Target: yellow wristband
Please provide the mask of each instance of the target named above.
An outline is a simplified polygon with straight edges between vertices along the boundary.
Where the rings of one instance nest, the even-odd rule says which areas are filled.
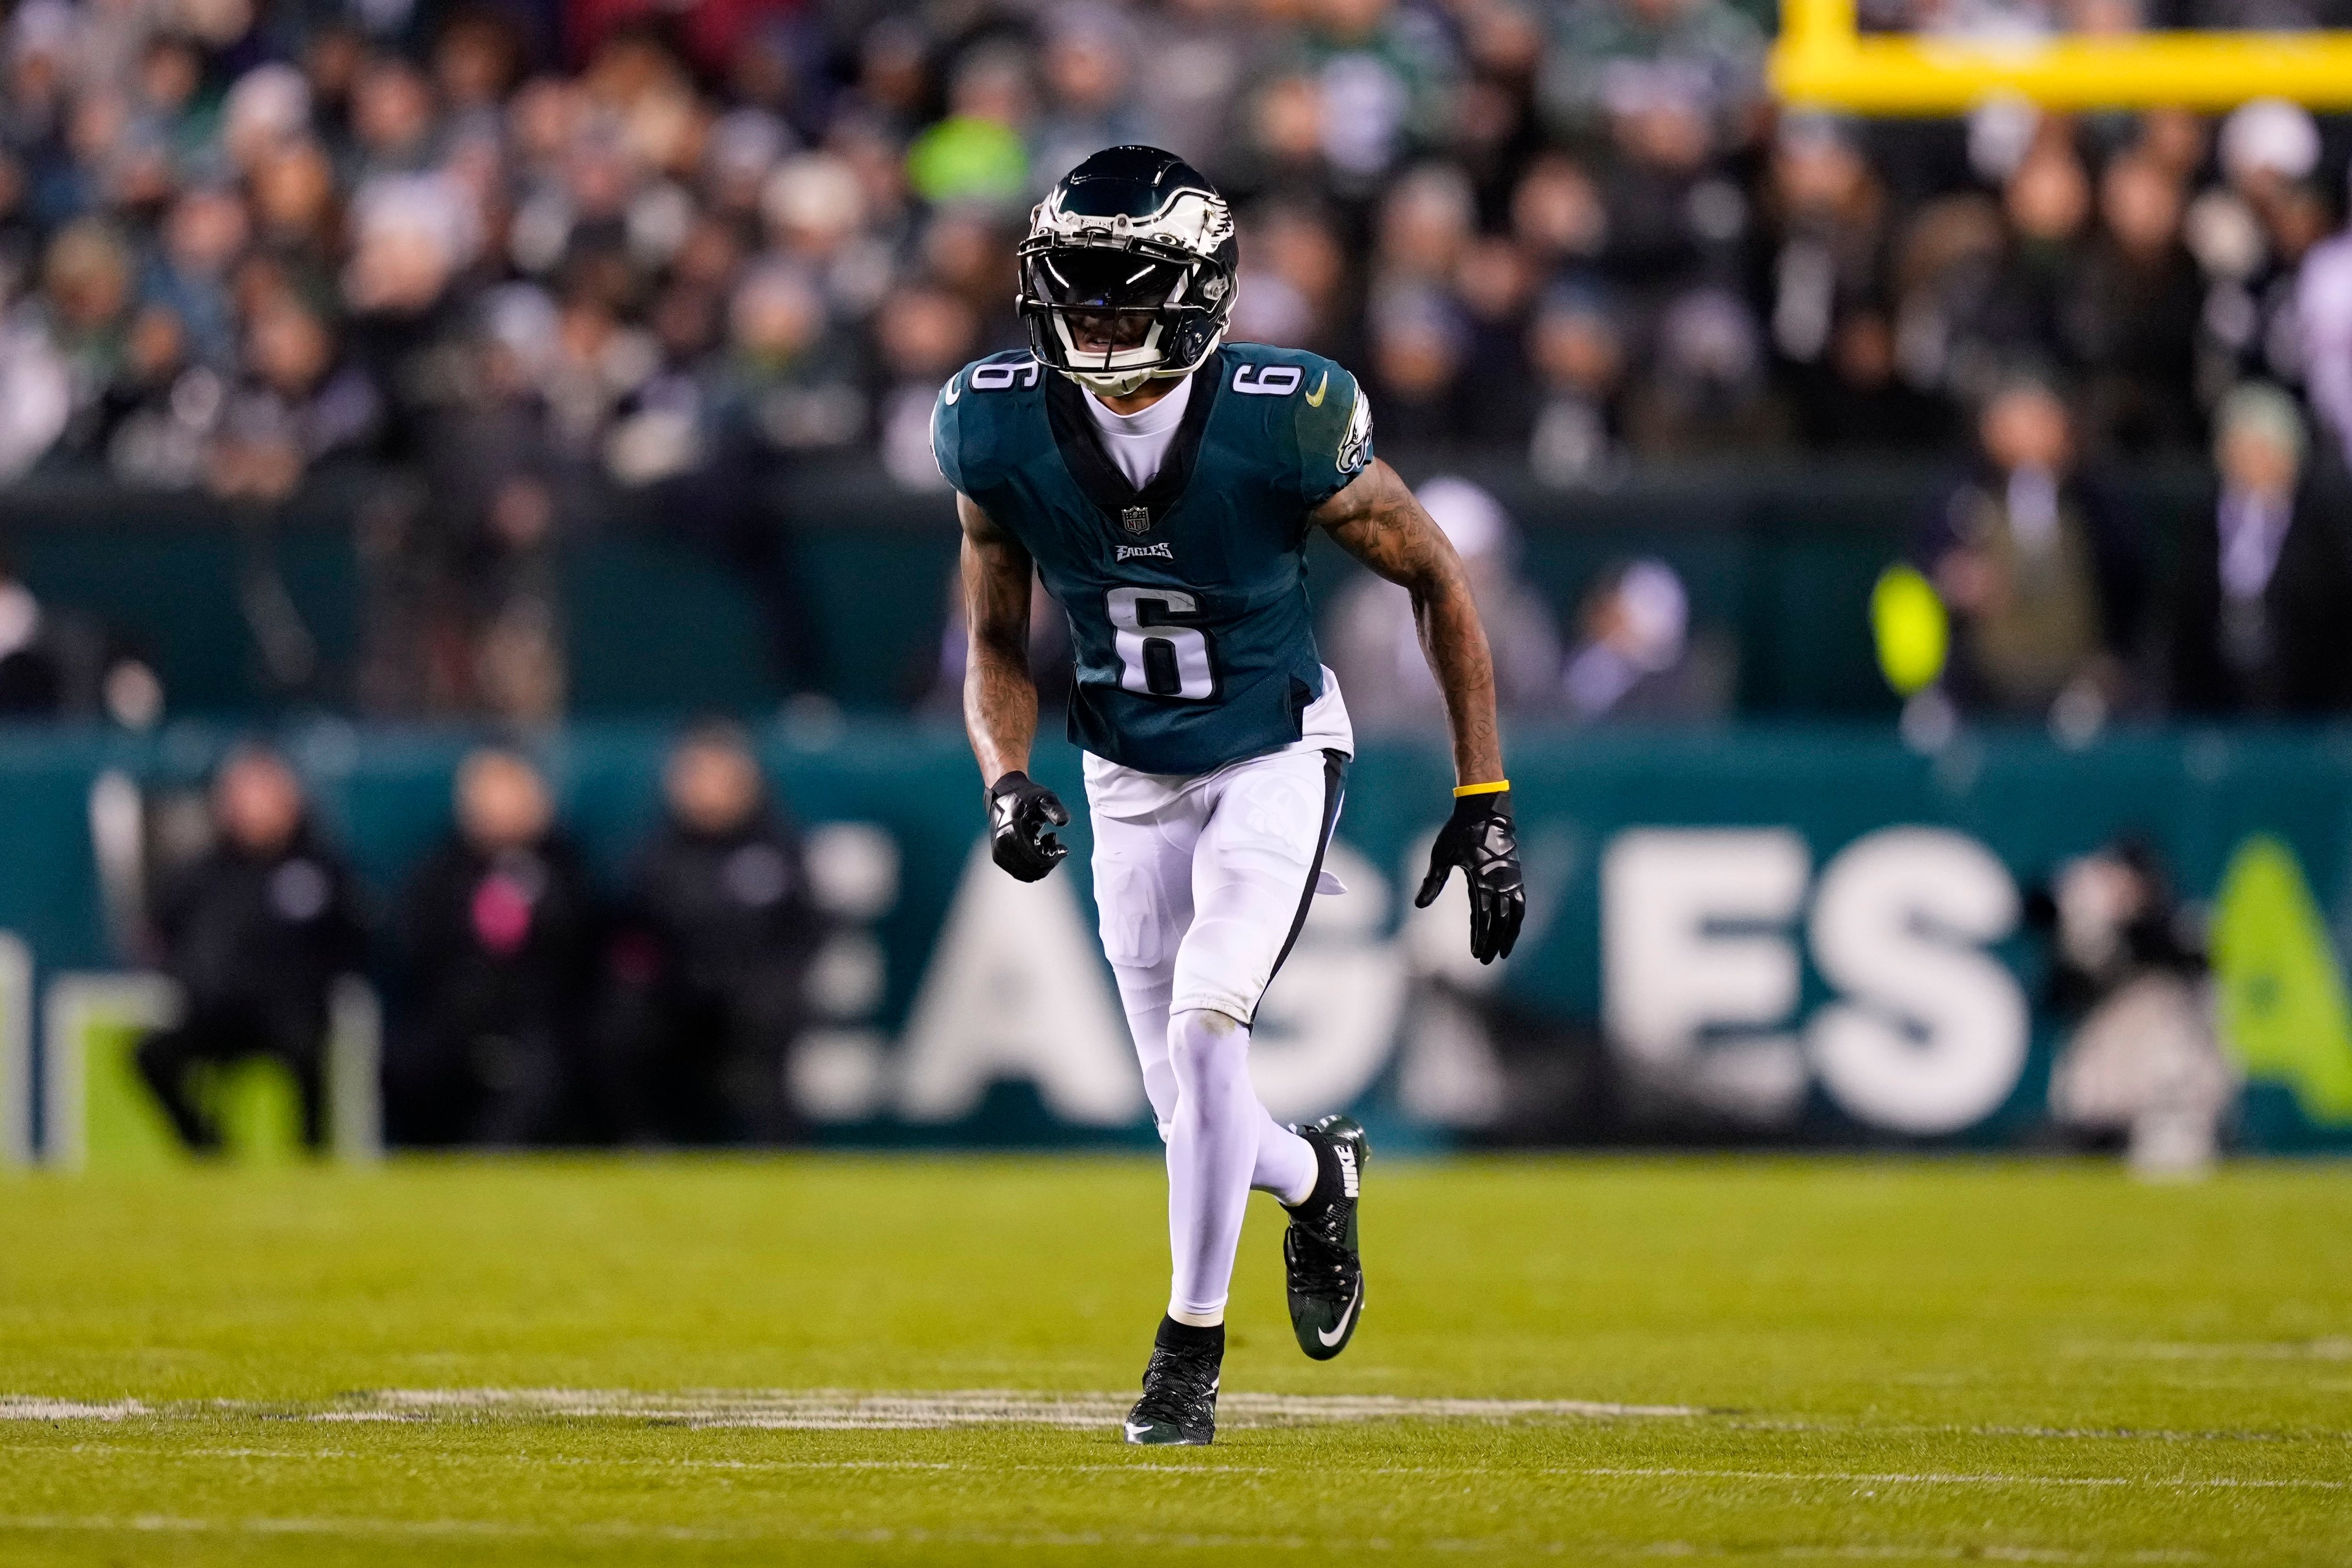
[[[1510,788],[1509,780],[1457,786],[1452,791],[1454,797],[1460,797],[1505,792]]]

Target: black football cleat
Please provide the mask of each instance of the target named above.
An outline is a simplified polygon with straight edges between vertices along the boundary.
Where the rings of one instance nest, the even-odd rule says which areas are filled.
[[[1297,1342],[1310,1359],[1329,1360],[1344,1351],[1361,1318],[1364,1290],[1357,1219],[1361,1172],[1371,1152],[1363,1128],[1351,1118],[1336,1114],[1292,1130],[1316,1148],[1319,1173],[1316,1189],[1304,1203],[1292,1209],[1284,1244],[1289,1310]]]
[[[1206,1446],[1213,1441],[1216,1400],[1224,1345],[1223,1327],[1199,1329],[1163,1320],[1142,1380],[1143,1394],[1124,1422],[1124,1436],[1128,1444],[1153,1446]]]

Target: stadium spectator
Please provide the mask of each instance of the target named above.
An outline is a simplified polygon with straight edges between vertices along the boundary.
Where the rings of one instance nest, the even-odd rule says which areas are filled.
[[[1504,711],[1520,717],[1538,717],[1554,710],[1559,659],[1559,643],[1549,609],[1538,593],[1517,577],[1516,526],[1494,497],[1467,479],[1447,475],[1426,481],[1415,493],[1463,560],[1494,653],[1498,703]],[[1443,733],[1444,716],[1442,694],[1427,668],[1410,595],[1402,587],[1365,575],[1336,601],[1327,618],[1326,653],[1358,728],[1365,731],[1397,731]]]
[[[152,261],[142,292],[147,304],[171,312],[188,339],[189,358],[224,372],[230,368],[236,355],[236,332],[228,272],[248,242],[249,216],[239,193],[224,185],[188,190],[176,200],[163,226],[163,241]]]
[[[788,1055],[803,1017],[806,970],[824,927],[811,897],[796,832],[772,803],[770,785],[745,737],[732,726],[709,725],[688,733],[671,750],[663,774],[664,819],[638,851],[630,875],[628,907],[614,948],[608,1090],[614,1118],[625,1137],[694,1142],[783,1140],[795,1129],[784,1086]]]
[[[404,1025],[394,1032],[386,1063],[387,1124],[395,1142],[518,1145],[577,1137],[587,1130],[584,1040],[602,919],[585,864],[555,822],[553,803],[539,770],[515,751],[485,747],[467,755],[456,776],[454,829],[415,872],[403,901],[400,924]]]
[[[805,273],[787,263],[772,262],[751,270],[735,290],[729,312],[726,357],[711,371],[710,417],[721,441],[744,444],[746,454],[796,454],[844,447],[866,434],[867,414],[856,351],[829,329],[824,298]]]
[[[1604,132],[1654,163],[1696,165],[1719,149],[1738,145],[1751,137],[1762,99],[1763,37],[1751,19],[1723,0],[1601,0],[1559,9],[1541,83],[1543,105],[1555,128],[1575,136]]]
[[[1899,374],[1895,323],[1884,299],[1894,242],[1888,191],[1867,160],[1857,127],[1818,117],[1784,122],[1775,144],[1765,201],[1776,244],[1770,258],[1769,328],[1775,354],[1790,394],[1799,432],[1811,447],[1845,450],[1927,449],[1940,445],[1947,432],[1942,406]]]
[[[1969,333],[1975,352],[1988,361],[2057,361],[2068,352],[2065,309],[2083,264],[2085,233],[2095,203],[2090,177],[2068,134],[2062,128],[2047,127],[2005,183],[2001,200],[2009,226],[2005,251],[1987,300]]]
[[[1790,420],[1769,385],[1759,326],[1746,301],[1732,290],[1709,287],[1692,290],[1673,300],[1658,316],[1646,370],[1629,392],[1625,419],[1629,444],[1642,455],[1658,458],[1769,449],[1787,442]]]
[[[1978,420],[1979,456],[1975,470],[1950,486],[1928,510],[1915,545],[1915,559],[1934,584],[1952,617],[1954,649],[1947,693],[1966,711],[2051,721],[2062,733],[2081,738],[2095,731],[2127,694],[2126,678],[2138,630],[2144,569],[2140,542],[2077,471],[2074,416],[2047,381],[2017,374],[1988,398]]]
[[[480,532],[467,554],[463,609],[472,710],[528,726],[546,726],[562,717],[566,689],[562,625],[556,575],[557,501],[548,484],[536,474],[522,470],[505,476],[490,493]]]
[[[380,423],[381,403],[375,386],[362,370],[339,362],[331,329],[318,311],[289,292],[273,296],[253,310],[241,358],[242,375],[225,401],[211,453],[208,479],[219,494],[276,501],[291,493],[304,474],[329,458],[365,455]]]
[[[2352,710],[2352,647],[2344,632],[2352,612],[2352,506],[2342,467],[2326,448],[2311,453],[2303,419],[2292,398],[2276,387],[2250,383],[2234,389],[2216,414],[2216,493],[2190,517],[2180,537],[2169,621],[2171,706],[2179,712],[2220,715],[2280,713],[2308,715]]]
[[[4,557],[0,557],[0,720],[18,722],[58,719],[111,721],[130,730],[147,730],[162,716],[165,694],[160,681],[140,654],[100,619],[67,605],[46,602]]]
[[[1435,147],[1444,135],[1456,65],[1450,41],[1428,13],[1388,0],[1319,0],[1297,12],[1302,24],[1278,32],[1269,42],[1268,50],[1281,75],[1276,83],[1297,106],[1288,110],[1311,125],[1311,142],[1331,187],[1343,200],[1366,200],[1409,152]]]
[[[1541,153],[1532,161],[1512,193],[1509,216],[1510,233],[1541,271],[1555,276],[1598,264],[1609,237],[1608,215],[1599,186],[1585,164],[1559,152]]]
[[[878,337],[882,375],[875,407],[881,460],[890,476],[907,489],[937,489],[944,484],[931,452],[929,431],[933,402],[945,377],[971,358],[980,346],[978,320],[966,300],[940,287],[922,285],[899,289],[881,307]]]
[[[1267,341],[1294,344],[1357,362],[1360,347],[1349,309],[1348,265],[1344,243],[1329,214],[1315,205],[1275,200],[1244,215],[1240,286],[1234,307],[1234,334],[1243,341]]]
[[[1025,136],[1035,110],[1025,55],[1006,46],[975,48],[958,67],[950,89],[949,115],[918,133],[908,150],[908,171],[912,188],[926,201],[944,206],[961,203],[1011,207],[1029,191],[1030,173]]]
[[[218,1149],[221,1134],[194,1075],[200,1067],[218,1068],[259,1057],[283,1064],[298,1086],[306,1145],[319,1149],[325,1132],[324,1056],[331,988],[339,975],[357,969],[364,961],[364,935],[357,894],[350,871],[311,818],[300,783],[282,758],[261,747],[236,750],[218,768],[210,792],[214,847],[163,889],[154,909],[152,939],[161,965],[182,988],[181,1021],[148,1036],[137,1048],[137,1066],[187,1147],[202,1152]]]
[[[1824,118],[1804,118],[1783,123],[1774,146],[1768,197],[1776,246],[1771,259],[1770,334],[1776,353],[1793,366],[1814,366],[1827,358],[1840,315],[1877,288],[1885,266],[1886,197],[1852,129]]]
[[[28,586],[4,562],[0,562],[0,717],[20,720],[55,717],[65,710],[67,671],[48,616]]]
[[[1454,269],[1454,289],[1462,309],[1471,373],[1465,379],[1462,394],[1465,424],[1473,445],[1501,444],[1527,425],[1531,389],[1527,338],[1537,277],[1521,250],[1505,237],[1481,235],[1469,240]]]
[[[2100,179],[2101,230],[2064,305],[2069,348],[2084,373],[2085,444],[2100,453],[2133,455],[2192,447],[2201,425],[2196,401],[2197,318],[2202,293],[2196,266],[2180,239],[2184,196],[2175,175],[2147,153],[2130,152],[2113,158]]]
[[[2305,255],[2301,268],[2292,275],[2292,309],[2285,318],[2296,328],[2290,367],[2307,378],[2309,398],[2324,436],[2352,463],[2352,223],[2312,247]]]
[[[48,245],[44,269],[43,317],[50,346],[64,364],[69,397],[68,415],[58,439],[66,450],[94,457],[102,452],[112,424],[107,397],[122,378],[131,333],[133,277],[131,256],[119,233],[102,220],[84,217],[63,228]]]
[[[1029,657],[1042,716],[1056,724],[1066,710],[1075,679],[1067,618],[1039,582],[1033,584],[1029,627]],[[969,648],[963,583],[960,568],[951,568],[942,587],[947,608],[935,663],[919,672],[911,684],[922,693],[919,706],[930,713],[961,719]]]
[[[1447,286],[1472,240],[1475,216],[1474,194],[1467,179],[1451,165],[1432,163],[1409,172],[1389,187],[1381,207],[1375,256],[1379,271],[1374,282],[1378,287]]]
[[[1919,389],[1901,374],[1896,325],[1882,304],[1862,302],[1843,312],[1833,326],[1824,363],[1800,379],[1797,389],[1797,418],[1810,446],[1852,453],[1879,452],[1924,454],[1945,449],[1954,420],[1947,402]]]
[[[1388,291],[1374,306],[1370,321],[1370,350],[1366,379],[1383,436],[1401,445],[1421,448],[1447,447],[1460,443],[1469,432],[1468,409],[1464,394],[1469,343],[1466,327],[1454,301],[1440,289],[1408,286]]]
[[[1237,25],[1228,0],[1170,0],[1169,4],[1144,11],[1135,17],[1143,36],[1136,58],[1146,65],[1137,72],[1132,88],[1154,142],[1204,168],[1224,146],[1252,40],[1246,28]]]
[[[1591,482],[1607,477],[1623,456],[1621,396],[1626,357],[1621,317],[1609,297],[1595,289],[1564,287],[1553,290],[1539,306],[1530,329],[1528,355],[1537,401],[1528,438],[1527,461],[1534,477],[1555,487]]]
[[[1137,38],[1129,16],[1116,6],[1089,0],[1074,0],[1046,14],[1040,61],[1046,110],[1032,132],[1031,198],[1041,197],[1058,175],[1100,148],[1148,141],[1153,128],[1131,95]]]
[[[1610,569],[1588,591],[1579,615],[1580,641],[1569,655],[1559,682],[1565,712],[1577,721],[1685,721],[1720,717],[1729,710],[1733,669],[1726,651],[1691,633],[1688,595],[1678,574],[1656,558],[1641,558]]]

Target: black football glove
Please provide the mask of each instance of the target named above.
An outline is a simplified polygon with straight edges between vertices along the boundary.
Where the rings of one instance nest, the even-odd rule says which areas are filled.
[[[988,790],[987,802],[992,859],[1001,868],[1023,882],[1034,882],[1047,876],[1068,854],[1067,847],[1051,831],[1069,824],[1070,815],[1055,795],[1018,770],[1005,773]]]
[[[1525,915],[1525,895],[1507,790],[1456,797],[1452,816],[1441,830],[1433,847],[1429,870],[1414,900],[1415,908],[1427,908],[1438,897],[1455,866],[1464,871],[1471,902],[1471,944],[1474,956],[1483,964],[1511,953]]]

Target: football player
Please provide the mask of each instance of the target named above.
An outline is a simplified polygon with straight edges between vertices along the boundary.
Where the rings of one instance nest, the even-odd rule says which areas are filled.
[[[1169,1165],[1172,1289],[1125,1436],[1138,1444],[1207,1444],[1213,1437],[1228,1288],[1248,1192],[1265,1189],[1286,1206],[1287,1302],[1300,1348],[1318,1360],[1339,1354],[1360,1321],[1364,1298],[1356,1214],[1367,1146],[1362,1128],[1343,1115],[1289,1128],[1276,1123],[1255,1095],[1246,1058],[1258,1002],[1304,924],[1336,820],[1354,737],[1339,688],[1317,655],[1303,550],[1313,527],[1411,594],[1425,651],[1445,695],[1458,787],[1415,903],[1426,908],[1457,866],[1469,884],[1472,951],[1484,963],[1510,952],[1525,910],[1487,646],[1458,557],[1394,471],[1373,456],[1370,408],[1349,372],[1309,352],[1223,342],[1236,288],[1235,227],[1228,204],[1194,168],[1158,149],[1125,145],[1087,158],[1037,207],[1018,254],[1019,298],[1032,348],[982,359],[950,378],[934,408],[935,455],[958,496],[970,645],[964,700],[968,731],[983,775],[993,860],[1016,879],[1041,879],[1065,857],[1066,805],[1026,774],[1038,707],[1026,657],[1033,570],[1068,616],[1076,668],[1068,732],[1084,752],[1101,939],[1131,1026]]]

